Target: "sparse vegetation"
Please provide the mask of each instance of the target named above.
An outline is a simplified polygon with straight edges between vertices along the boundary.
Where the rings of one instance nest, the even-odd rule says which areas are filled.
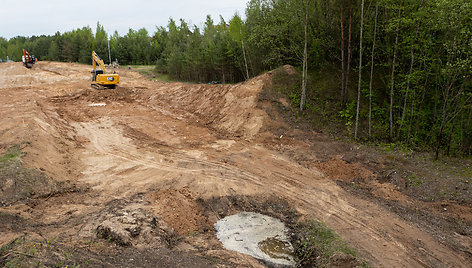
[[[16,161],[20,160],[21,156],[25,155],[22,153],[20,149],[20,145],[16,145],[7,149],[7,151],[4,155],[0,156],[0,165],[6,165],[6,162],[11,161]],[[3,166],[0,166],[0,170],[2,167]]]
[[[40,171],[34,169],[24,168],[21,158],[25,153],[21,151],[21,147],[26,143],[11,146],[4,155],[0,156],[0,189],[2,189],[2,194],[0,197],[0,206],[2,205],[13,204],[19,201],[23,201],[33,196],[37,197],[47,195],[65,188],[67,183],[53,180]]]
[[[298,233],[295,245],[295,255],[299,266],[304,267],[328,267],[340,265],[343,267],[369,267],[367,263],[359,258],[359,254],[336,234],[324,224],[315,220],[308,220],[297,224],[296,228]]]
[[[411,186],[418,186],[422,184],[423,182],[423,180],[422,179],[417,177],[417,175],[413,173],[414,174],[411,174],[408,178],[408,185]]]
[[[150,80],[162,82],[169,82],[173,81],[169,76],[169,75],[158,71],[158,70],[155,66],[149,65],[131,65],[131,68],[136,71],[140,73],[150,79]]]
[[[47,267],[81,267],[80,263],[86,265],[90,262],[89,260],[83,261],[83,258],[72,253],[75,251],[75,250],[60,243],[57,238],[47,239],[40,241],[27,240],[25,236],[14,240],[0,249],[0,266],[2,265],[6,267]]]

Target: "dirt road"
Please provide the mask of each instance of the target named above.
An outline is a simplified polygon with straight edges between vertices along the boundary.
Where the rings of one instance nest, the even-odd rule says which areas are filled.
[[[54,180],[63,183],[48,194],[4,205],[0,209],[1,215],[9,215],[24,224],[16,229],[13,223],[0,230],[0,242],[3,246],[16,237],[59,239],[61,243],[71,245],[94,262],[98,257],[108,254],[103,263],[112,266],[117,263],[133,266],[146,266],[145,258],[138,260],[136,256],[144,256],[153,250],[174,260],[171,266],[205,266],[217,264],[221,266],[263,266],[260,262],[248,256],[224,250],[215,237],[212,226],[219,217],[243,207],[242,203],[262,204],[273,197],[286,201],[288,205],[306,218],[315,218],[326,223],[352,245],[375,267],[470,267],[467,256],[441,243],[434,237],[374,202],[352,196],[325,175],[322,168],[309,164],[320,159],[325,152],[313,148],[309,142],[298,138],[300,130],[289,129],[281,120],[267,113],[268,103],[257,98],[264,87],[270,85],[270,73],[236,85],[206,85],[152,82],[132,71],[119,69],[121,85],[117,90],[90,90],[90,67],[85,65],[48,62],[40,62],[29,71],[19,63],[0,63],[0,149],[3,154],[10,146],[21,144],[26,155],[21,159],[27,167],[41,171]],[[123,234],[129,231],[132,235],[115,237],[117,244],[128,245],[126,262],[113,255],[117,252],[105,250],[103,245],[92,248],[84,244],[103,233]],[[348,169],[354,167],[344,164],[333,169]],[[364,169],[364,177],[373,175]],[[166,259],[154,260],[165,265]],[[7,184],[1,192],[7,192]],[[158,225],[158,231],[150,227]]]

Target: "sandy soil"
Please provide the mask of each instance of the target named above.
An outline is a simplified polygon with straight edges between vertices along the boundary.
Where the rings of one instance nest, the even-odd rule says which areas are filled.
[[[363,198],[346,190],[335,181],[349,182],[355,179],[371,181],[380,197],[403,202],[413,202],[396,190],[392,184],[376,182],[376,174],[363,164],[346,162],[342,154],[335,154],[328,148],[332,143],[312,142],[305,136],[325,140],[321,134],[291,129],[267,108],[271,104],[258,99],[265,86],[270,86],[270,72],[237,85],[203,85],[153,82],[132,71],[119,69],[121,85],[115,90],[90,90],[90,67],[85,65],[39,61],[30,71],[18,63],[0,63],[0,152],[4,153],[10,146],[27,142],[23,151],[27,153],[22,159],[25,166],[41,171],[54,180],[68,182],[67,190],[36,197],[0,207],[0,216],[12,222],[21,222],[21,226],[4,224],[0,230],[0,245],[5,245],[17,237],[40,240],[55,238],[77,249],[77,254],[90,256],[92,263],[101,257],[105,266],[121,265],[144,266],[152,260],[153,251],[176,260],[171,266],[244,266],[258,267],[264,264],[248,256],[224,250],[215,237],[212,225],[223,215],[210,200],[235,196],[268,200],[272,196],[282,199],[305,218],[315,218],[326,223],[359,251],[363,258],[375,267],[469,267],[472,254],[472,240],[469,236],[457,234],[462,250],[456,250],[430,233],[386,208],[374,199]],[[85,242],[97,239],[98,234],[124,247],[99,244],[92,248],[83,246]],[[114,254],[130,254],[126,262]],[[470,208],[460,208],[463,214],[470,215]],[[150,254],[139,254],[132,250],[146,251]],[[156,263],[168,264],[161,258]],[[356,153],[357,148],[347,148]]]

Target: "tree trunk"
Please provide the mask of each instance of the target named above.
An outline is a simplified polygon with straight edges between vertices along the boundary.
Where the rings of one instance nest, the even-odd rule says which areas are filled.
[[[415,34],[413,42],[411,46],[410,55],[411,53],[411,58],[409,72],[407,79],[407,85],[404,99],[402,115],[401,118],[400,125],[397,132],[397,139],[399,138],[400,134],[400,132],[403,126],[403,122],[405,118],[406,112],[407,103],[410,85],[411,75],[412,75],[413,67],[415,59],[414,54],[414,44],[416,40],[420,25],[421,21],[422,20],[419,20],[417,25]]]
[[[409,144],[410,140],[411,131],[413,118],[415,116],[413,116],[415,111],[414,110],[416,103],[416,90],[417,89],[413,88],[412,96],[412,100],[410,112],[410,118],[409,122],[407,135],[407,139],[406,143]]]
[[[303,64],[302,85],[302,92],[300,104],[300,110],[303,111],[305,104],[306,95],[307,77],[307,47],[308,37],[307,33],[308,17],[308,0],[306,0],[305,3],[305,12],[304,33],[304,43]]]
[[[447,111],[449,100],[450,90],[453,85],[455,78],[450,78],[447,80],[451,82],[446,83],[446,88],[444,92],[444,96],[442,106],[442,112],[440,128],[438,132],[437,139],[437,143],[435,155],[435,160],[438,160],[442,139],[442,135],[445,127],[447,123]],[[446,63],[449,64],[449,62]]]
[[[374,54],[375,50],[376,32],[377,27],[378,11],[378,2],[376,5],[376,9],[374,26],[373,41],[371,59],[371,70],[370,74],[369,91],[369,118],[368,127],[369,137],[370,139],[372,135],[371,131],[372,127],[371,128],[372,108],[372,89],[373,81],[374,61]]]
[[[426,93],[426,89],[427,83],[429,76],[427,76],[425,83],[423,87],[423,90],[422,95],[418,108],[417,114],[419,114],[421,112],[423,105]],[[415,130],[415,140],[417,139],[418,133],[419,123],[418,116],[414,116],[416,117]]]
[[[361,7],[361,19],[360,38],[360,42],[359,49],[360,47],[359,58],[359,75],[358,86],[357,105],[356,114],[355,133],[355,139],[357,139],[358,126],[359,116],[360,101],[361,91],[362,63],[362,50],[363,32],[363,28],[364,4],[364,0],[362,0]]]
[[[348,37],[348,42],[347,61],[346,74],[345,78],[344,91],[344,95],[345,99],[343,101],[343,106],[345,106],[347,104],[348,100],[348,89],[350,70],[351,58],[351,50],[352,24],[352,7],[351,5],[349,12],[349,18]]]
[[[464,109],[465,103],[469,102],[471,98],[467,97],[461,101],[461,97],[462,97],[465,90],[465,86],[468,81],[467,77],[464,80],[460,88],[457,92],[454,92],[454,85],[457,80],[456,79],[459,74],[458,72],[451,77],[449,77],[448,82],[445,86],[447,87],[443,90],[444,94],[442,109],[442,114],[441,125],[440,130],[438,136],[438,143],[436,149],[436,160],[438,159],[442,136],[444,129],[449,122],[453,124],[458,114]],[[453,126],[451,131],[453,131]]]
[[[223,81],[221,82],[225,83],[226,82],[225,79],[225,74],[224,65],[222,65],[222,79]]]
[[[437,138],[437,145],[435,151],[435,160],[438,160],[439,156],[440,148],[442,140],[443,126],[441,125]]]
[[[391,78],[390,99],[389,115],[390,127],[390,138],[393,139],[393,114],[394,94],[394,80],[395,68],[397,53],[399,34],[400,21],[399,23],[398,21],[396,32],[395,42],[394,47],[393,58],[392,67]],[[398,11],[398,19],[400,19],[400,8]]]
[[[465,130],[466,128],[465,134],[462,139],[462,145],[463,149],[462,150],[464,154],[465,155],[469,155],[472,153],[471,151],[472,147],[471,145],[472,141],[471,136],[466,134],[470,133],[470,129],[472,129],[472,108],[469,108],[469,111],[467,121],[465,125]]]
[[[455,124],[454,126],[454,122],[453,120],[452,125],[449,135],[448,139],[448,143],[446,151],[446,155],[448,156],[450,155],[450,151],[452,136],[454,130]]]
[[[408,129],[407,140],[407,144],[411,143],[410,142],[410,138],[412,129],[412,126],[414,119],[416,116],[414,115],[416,106],[416,89],[414,86],[413,91],[412,102],[411,106],[409,124]],[[424,66],[420,66],[420,71],[423,67]],[[428,80],[428,77],[426,77],[426,81]],[[425,85],[424,87],[426,86],[426,82]]]
[[[438,117],[438,111],[439,97],[438,98],[439,92],[438,85],[435,86],[434,96],[434,100],[433,117],[433,123],[431,127],[430,136],[429,134],[430,140],[430,144],[431,148],[434,148],[434,138],[433,140],[434,134],[435,126],[439,120]]]
[[[244,41],[241,41],[242,48],[244,60],[245,62],[246,76],[246,80],[250,79],[249,78],[248,66],[246,56],[244,44]]]

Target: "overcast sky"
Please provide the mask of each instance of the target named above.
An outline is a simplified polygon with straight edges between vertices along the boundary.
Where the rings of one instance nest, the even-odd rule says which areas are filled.
[[[152,34],[157,26],[167,26],[170,16],[176,20],[182,18],[191,25],[195,24],[200,27],[209,13],[215,22],[219,22],[219,15],[223,16],[227,22],[237,11],[243,18],[247,0],[153,0],[77,0],[73,1],[63,0],[0,0],[0,36],[7,38],[18,36],[47,35],[51,35],[58,31],[63,32],[81,28],[88,25],[95,31],[97,20],[104,26],[105,30],[111,35],[117,29],[120,35],[125,35],[130,27],[135,30],[144,27]]]

